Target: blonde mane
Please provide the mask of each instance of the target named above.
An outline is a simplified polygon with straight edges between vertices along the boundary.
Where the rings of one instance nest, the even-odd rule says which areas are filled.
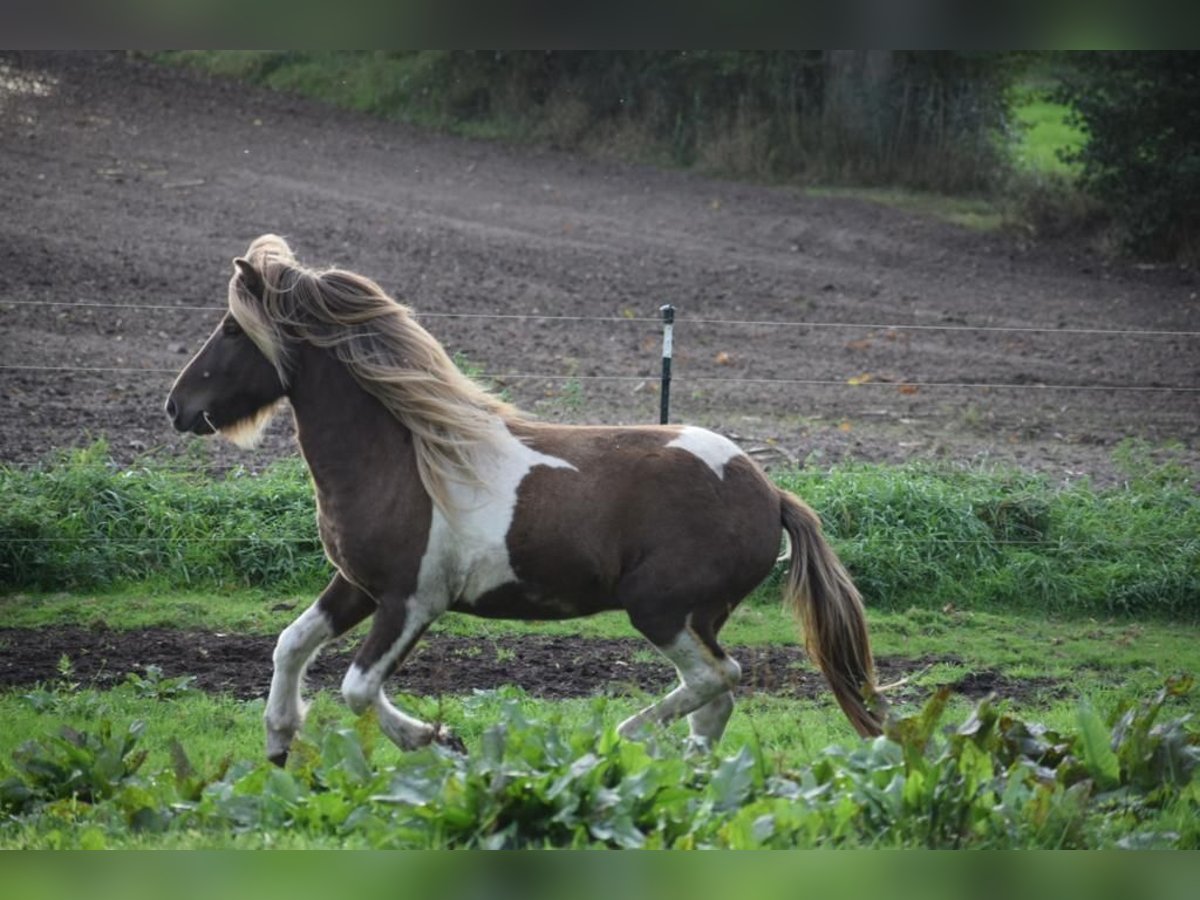
[[[317,270],[300,266],[283,238],[268,234],[254,240],[245,257],[263,277],[263,300],[249,296],[236,275],[230,284],[229,307],[232,315],[276,369],[282,382],[288,385],[291,371],[290,347],[299,340],[330,350],[347,368],[359,385],[378,399],[412,434],[419,474],[426,490],[443,512],[449,512],[448,482],[480,483],[474,463],[476,449],[498,437],[497,420],[514,423],[524,418],[518,411],[461,373],[440,343],[415,320],[410,309],[387,295],[373,280],[336,268]]]

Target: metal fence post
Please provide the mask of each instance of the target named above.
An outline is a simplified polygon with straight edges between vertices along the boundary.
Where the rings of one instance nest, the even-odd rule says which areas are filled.
[[[673,350],[673,328],[675,309],[673,305],[667,304],[660,307],[663,323],[662,366],[660,401],[660,424],[667,424],[669,419],[669,410],[672,354]]]

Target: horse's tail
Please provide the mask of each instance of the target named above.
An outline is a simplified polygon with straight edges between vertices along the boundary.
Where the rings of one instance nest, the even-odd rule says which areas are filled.
[[[790,564],[784,589],[784,601],[801,622],[807,653],[824,675],[841,707],[857,731],[864,737],[881,734],[880,722],[867,706],[866,699],[876,693],[873,660],[861,598],[849,575],[824,537],[819,517],[811,508],[790,493],[780,491],[783,527],[790,541]]]

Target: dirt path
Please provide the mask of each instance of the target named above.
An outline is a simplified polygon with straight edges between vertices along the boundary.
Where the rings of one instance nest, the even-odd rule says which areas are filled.
[[[0,629],[0,689],[60,682],[59,661],[64,655],[71,661],[70,681],[104,688],[123,682],[129,672],[144,674],[146,666],[158,666],[165,677],[192,676],[196,687],[245,699],[264,698],[270,682],[273,637],[154,628],[123,631],[98,628],[55,627],[36,629]],[[676,681],[668,662],[655,658],[647,643],[636,640],[538,636],[485,639],[428,635],[388,685],[394,691],[426,696],[457,695],[514,684],[534,696],[558,699],[606,694],[665,693]],[[826,684],[796,646],[729,647],[744,671],[739,694],[763,693],[795,697],[831,697]],[[956,680],[953,689],[974,699],[992,693],[1018,700],[1058,693],[1061,687],[1052,678],[1014,679],[997,670],[980,670]],[[336,691],[353,657],[352,648],[342,643],[321,654],[308,671],[309,686]],[[955,660],[882,658],[877,661],[880,683],[891,683],[935,663]],[[912,695],[925,697],[926,688]],[[902,690],[893,700],[906,698]]]
[[[171,433],[159,408],[173,375],[215,323],[218,314],[182,308],[221,305],[231,257],[262,231],[285,233],[306,262],[339,264],[365,272],[423,312],[616,316],[616,322],[430,318],[425,323],[448,345],[501,379],[516,401],[547,419],[604,422],[655,421],[658,328],[626,317],[653,317],[664,301],[679,307],[674,416],[778,447],[767,460],[900,460],[916,456],[1006,460],[1063,478],[1086,472],[1109,478],[1111,446],[1126,436],[1182,441],[1197,461],[1198,394],[1042,390],[1044,384],[1200,386],[1200,339],[1067,334],[1062,329],[1200,330],[1195,272],[1105,264],[1075,250],[1025,247],[1016,238],[982,234],[864,202],[807,196],[794,189],[739,184],[693,175],[427,134],[407,127],[116,55],[8,55],[0,58],[0,354],[2,364],[129,368],[136,371],[0,371],[0,460],[24,461],[104,435],[122,459],[149,448],[178,454],[185,442]],[[291,450],[290,422],[278,422],[265,449],[252,454],[210,444],[211,461],[259,463]],[[894,330],[875,324],[974,325],[1054,329],[1044,332]],[[865,324],[840,328],[696,324],[699,318]],[[3,301],[105,302],[130,307],[96,310],[28,308]],[[924,382],[1016,384],[1007,388],[900,387]],[[572,376],[569,380],[510,377],[532,373]],[[786,384],[734,379],[798,379]]]

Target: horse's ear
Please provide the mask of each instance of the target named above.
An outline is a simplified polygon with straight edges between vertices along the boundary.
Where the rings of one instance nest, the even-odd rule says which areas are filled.
[[[264,284],[262,277],[249,261],[242,257],[234,258],[234,264],[246,289],[258,300],[263,300]]]

